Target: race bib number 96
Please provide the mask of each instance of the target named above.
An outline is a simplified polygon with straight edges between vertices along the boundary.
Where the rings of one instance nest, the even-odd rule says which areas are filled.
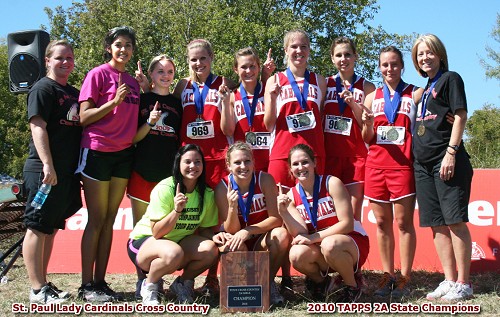
[[[192,122],[187,124],[187,137],[191,138],[192,139],[204,139],[213,138],[214,136],[214,127],[213,122],[214,121],[210,120],[208,121]]]

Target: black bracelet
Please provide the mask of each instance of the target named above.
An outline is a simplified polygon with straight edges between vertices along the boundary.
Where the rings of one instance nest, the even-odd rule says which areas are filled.
[[[459,145],[448,145],[448,147],[456,151],[457,153],[459,149]]]
[[[179,214],[182,214],[183,212],[183,210],[179,211],[177,211],[174,207],[174,211]]]
[[[446,151],[447,153],[453,156],[457,155],[455,154],[457,153],[452,153],[447,150]]]
[[[149,118],[148,118],[146,122],[147,125],[151,127],[153,127],[157,124],[154,124],[150,123]]]

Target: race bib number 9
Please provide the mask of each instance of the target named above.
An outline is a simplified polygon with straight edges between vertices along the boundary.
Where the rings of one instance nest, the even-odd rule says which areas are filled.
[[[286,116],[286,120],[289,132],[298,132],[315,128],[316,124],[316,122],[314,114],[312,111],[296,114]]]
[[[246,143],[250,145],[252,149],[269,149],[270,143],[271,133],[267,132],[246,132],[245,137]]]
[[[386,144],[403,145],[405,140],[405,127],[391,126],[377,126],[377,144]]]
[[[213,122],[214,121],[210,120],[208,121],[192,122],[187,124],[187,137],[191,138],[192,139],[204,139],[213,138],[214,136],[214,127]]]
[[[352,124],[352,118],[330,115],[326,115],[325,119],[325,123],[324,132],[343,135],[347,136],[351,136],[350,135]]]

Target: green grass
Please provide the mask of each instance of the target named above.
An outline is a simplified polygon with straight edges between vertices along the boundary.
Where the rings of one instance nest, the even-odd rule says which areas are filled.
[[[16,261],[15,265],[7,275],[10,281],[0,284],[0,295],[2,299],[0,303],[0,316],[13,316],[12,310],[12,303],[28,303],[28,293],[30,288],[22,257]],[[498,272],[490,272],[479,274],[473,274],[471,278],[475,293],[474,298],[463,303],[471,305],[480,305],[481,311],[481,316],[496,316],[499,301],[500,283]],[[294,277],[294,292],[286,294],[287,303],[283,307],[273,308],[269,313],[237,313],[236,316],[250,316],[291,317],[308,315],[313,316],[327,316],[332,314],[307,314],[307,304],[312,302],[303,296],[304,285],[302,277]],[[414,271],[410,284],[411,292],[408,298],[403,299],[402,303],[411,303],[420,306],[424,303],[429,303],[425,299],[425,294],[436,287],[443,278],[442,274],[422,271]],[[132,274],[108,274],[107,280],[112,288],[124,294],[127,301],[132,304],[136,304],[133,298],[135,287],[136,277]],[[360,303],[369,303],[367,307],[375,307],[375,303],[391,303],[391,298],[376,299],[371,295],[375,289],[381,274],[381,272],[365,271],[364,275],[368,286],[366,291],[358,301]],[[62,289],[70,291],[75,296],[80,283],[80,274],[50,274],[49,279]],[[210,304],[209,316],[217,316],[221,314],[218,303],[218,298],[206,298],[200,295],[196,300],[197,304]],[[130,314],[102,314],[82,313],[81,316],[158,316],[160,315],[134,313]],[[405,314],[415,316],[452,316],[449,314]],[[170,276],[165,276],[165,290],[174,278]],[[174,297],[167,291],[165,303],[173,301]],[[198,277],[195,287],[200,287],[205,277]],[[350,314],[350,315],[373,316],[380,315],[373,313]],[[84,304],[79,300],[73,297],[72,301],[76,304]],[[73,313],[63,316],[75,316]],[[173,314],[165,314],[161,316],[167,316]],[[336,312],[334,315],[343,315]],[[388,317],[392,314],[383,314]],[[37,316],[36,313],[29,316]],[[280,278],[276,277],[278,283]]]

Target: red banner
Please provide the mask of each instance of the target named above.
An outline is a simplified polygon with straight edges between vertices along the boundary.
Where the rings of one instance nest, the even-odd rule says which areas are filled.
[[[471,271],[475,272],[486,271],[498,271],[500,267],[499,251],[500,247],[500,193],[499,189],[500,170],[490,170],[476,169],[474,173],[471,196],[469,207],[469,227],[473,242]],[[62,230],[57,234],[53,252],[48,270],[52,273],[81,273],[81,237],[87,221],[87,211],[86,206],[66,221],[66,230]],[[114,224],[114,234],[108,270],[111,273],[134,273],[135,269],[126,252],[126,243],[128,239],[128,235],[132,229],[132,215],[129,199],[124,197]],[[441,271],[441,266],[433,244],[431,228],[419,228],[418,210],[415,210],[415,220],[417,235],[417,247],[413,270]],[[377,246],[375,218],[367,200],[364,200],[362,219],[364,228],[369,234],[371,245],[370,255],[363,269],[382,270]],[[397,269],[399,260],[398,248],[396,248],[395,260]],[[396,224],[394,228],[396,241],[395,246],[399,245]]]

